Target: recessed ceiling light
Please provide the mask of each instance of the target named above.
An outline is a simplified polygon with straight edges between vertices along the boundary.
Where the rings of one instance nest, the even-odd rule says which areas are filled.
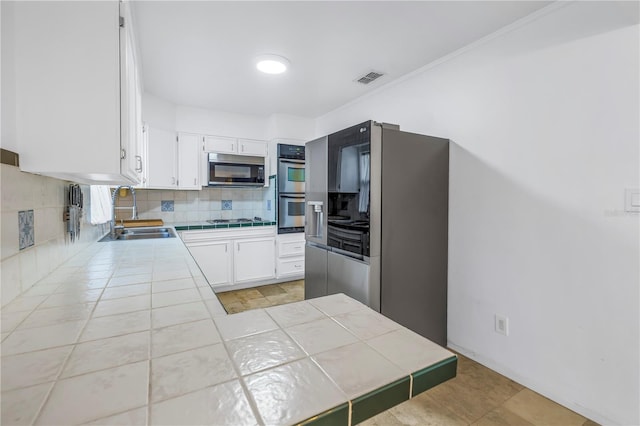
[[[261,55],[256,58],[256,68],[262,72],[269,74],[280,74],[286,71],[290,64],[288,60],[282,56],[269,54],[270,55]]]

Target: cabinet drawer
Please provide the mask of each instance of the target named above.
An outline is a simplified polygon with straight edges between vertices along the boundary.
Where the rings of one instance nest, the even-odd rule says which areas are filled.
[[[304,258],[298,258],[294,259],[287,259],[278,261],[278,277],[289,276],[300,275],[304,274],[304,267],[305,263]]]
[[[300,241],[280,241],[279,244],[278,257],[284,257],[299,256],[304,255],[304,248],[305,244],[304,240]]]

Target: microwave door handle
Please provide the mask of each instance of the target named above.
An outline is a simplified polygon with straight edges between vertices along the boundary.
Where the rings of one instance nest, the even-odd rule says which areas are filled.
[[[305,164],[305,161],[303,160],[284,159],[283,159],[279,159],[280,162],[285,163],[289,163],[303,165]]]
[[[301,199],[304,199],[305,196],[303,195],[285,195],[281,194],[280,197],[283,198]]]

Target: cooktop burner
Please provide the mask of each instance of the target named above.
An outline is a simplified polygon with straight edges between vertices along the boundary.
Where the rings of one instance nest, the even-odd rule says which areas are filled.
[[[206,222],[213,224],[217,224],[238,223],[250,223],[256,221],[261,221],[262,219],[258,217],[253,218],[255,219],[246,218],[230,219],[219,219],[207,220]]]

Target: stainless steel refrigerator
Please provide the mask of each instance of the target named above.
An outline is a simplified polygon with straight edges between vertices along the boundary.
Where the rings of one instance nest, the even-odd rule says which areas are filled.
[[[305,299],[342,292],[364,303],[388,317],[439,344],[446,344],[449,140],[401,131],[396,126],[367,121],[307,143],[305,147],[306,166],[305,275]]]

